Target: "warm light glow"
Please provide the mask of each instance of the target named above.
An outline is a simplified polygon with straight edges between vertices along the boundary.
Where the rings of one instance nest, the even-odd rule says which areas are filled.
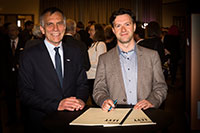
[[[19,20],[17,20],[17,26],[20,27],[21,27],[21,21]]]

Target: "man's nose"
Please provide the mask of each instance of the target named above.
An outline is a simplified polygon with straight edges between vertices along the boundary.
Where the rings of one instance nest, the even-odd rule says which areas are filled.
[[[126,29],[123,25],[121,29],[122,32],[126,31]]]
[[[52,30],[57,31],[58,29],[58,25],[56,25],[58,24],[54,25],[54,29]]]

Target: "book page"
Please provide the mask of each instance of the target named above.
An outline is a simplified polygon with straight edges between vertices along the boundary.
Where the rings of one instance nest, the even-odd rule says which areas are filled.
[[[153,125],[157,123],[152,122],[152,120],[141,110],[137,109],[133,109],[129,116],[127,118],[122,125],[123,126],[139,125]]]
[[[116,108],[112,111],[108,112],[103,111],[101,108],[90,108],[81,115],[70,123],[70,125],[74,125],[91,126],[119,126],[120,124],[120,123],[129,111],[131,109],[129,108]]]

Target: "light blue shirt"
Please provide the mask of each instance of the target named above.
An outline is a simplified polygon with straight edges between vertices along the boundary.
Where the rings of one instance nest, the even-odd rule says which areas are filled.
[[[133,105],[135,105],[137,102],[137,72],[138,74],[137,67],[137,62],[136,45],[132,50],[128,52],[123,52],[118,46],[119,50],[119,54],[121,67],[123,78],[124,83],[126,92],[127,99],[127,103]]]
[[[46,46],[52,61],[54,66],[54,68],[56,68],[55,61],[55,53],[56,53],[54,49],[55,47],[55,46],[51,44],[45,39],[44,42]],[[59,52],[61,59],[62,74],[63,78],[64,76],[64,70],[63,55],[63,51],[62,42],[60,42],[60,44],[56,47],[61,47],[59,48]]]

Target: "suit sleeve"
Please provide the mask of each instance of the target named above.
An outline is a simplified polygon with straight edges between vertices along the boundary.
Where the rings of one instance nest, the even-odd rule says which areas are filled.
[[[88,98],[89,92],[88,86],[86,73],[83,62],[84,60],[84,56],[82,56],[80,49],[74,48],[73,47],[70,51],[70,53],[67,53],[71,56],[68,58],[71,58],[73,63],[69,66],[67,66],[71,68],[68,68],[68,77],[70,74],[70,79],[66,79],[69,85],[68,88],[66,88],[68,91],[71,90],[71,93],[68,93],[68,96],[76,96],[76,98],[83,100],[85,102],[86,102]]]
[[[97,105],[101,106],[106,99],[110,99],[110,95],[108,89],[106,81],[106,77],[105,64],[103,58],[103,56],[100,56],[99,59],[98,65],[97,67],[96,76],[94,84],[93,96],[94,100],[97,104]]]
[[[83,63],[80,62],[83,62],[84,58],[85,57],[81,56],[81,54],[80,54],[75,57],[79,57],[81,58],[77,59],[78,62],[77,63],[79,67],[78,68],[78,72],[76,86],[77,86],[76,91],[76,97],[83,100],[85,102],[87,101],[89,93],[89,90],[87,82],[87,78],[85,69]]]
[[[158,108],[161,104],[166,98],[167,94],[167,84],[166,84],[164,76],[162,71],[161,62],[159,56],[157,52],[154,52],[153,57],[152,55],[153,71],[153,77],[152,90],[148,98],[146,99],[149,101],[156,107],[154,108]]]

